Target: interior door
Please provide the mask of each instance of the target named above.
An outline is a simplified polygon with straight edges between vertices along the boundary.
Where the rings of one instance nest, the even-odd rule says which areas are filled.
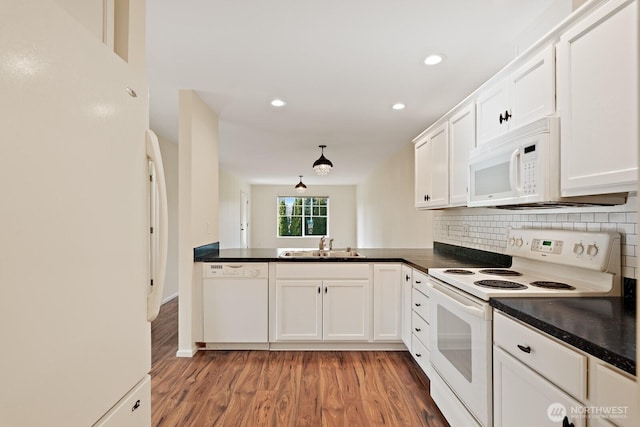
[[[240,248],[248,248],[248,214],[249,202],[247,194],[245,192],[241,192],[240,199]]]

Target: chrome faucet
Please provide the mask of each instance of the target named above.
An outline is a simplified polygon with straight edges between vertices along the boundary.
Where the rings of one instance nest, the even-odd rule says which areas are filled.
[[[322,236],[320,239],[319,246],[319,250],[321,251],[325,249],[325,236]]]
[[[329,242],[329,249],[330,251],[333,250],[333,244],[334,238],[331,238]]]

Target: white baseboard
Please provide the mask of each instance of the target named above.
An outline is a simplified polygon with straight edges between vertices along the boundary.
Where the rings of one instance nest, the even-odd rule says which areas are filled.
[[[189,349],[179,349],[176,353],[176,357],[184,357],[189,358],[193,357],[198,350],[196,347]]]

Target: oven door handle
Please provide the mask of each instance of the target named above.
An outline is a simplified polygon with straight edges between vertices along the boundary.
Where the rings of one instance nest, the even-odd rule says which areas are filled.
[[[482,308],[475,302],[467,298],[436,283],[432,283],[433,289],[439,293],[444,298],[456,305],[456,307],[467,313],[479,318],[488,319],[490,318],[490,311]]]

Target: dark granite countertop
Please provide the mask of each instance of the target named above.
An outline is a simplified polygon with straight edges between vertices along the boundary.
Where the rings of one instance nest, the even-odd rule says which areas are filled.
[[[499,298],[491,299],[491,305],[495,308],[610,364],[634,375],[636,371],[636,314],[634,309],[624,302],[623,297],[579,297],[575,298]]]
[[[406,263],[419,270],[426,272],[430,268],[511,266],[511,258],[507,256],[478,250],[437,243],[434,249],[389,249],[353,248],[364,257],[336,258],[278,258],[281,252],[293,248],[245,249],[222,249],[203,254],[195,254],[194,262],[397,262]]]

